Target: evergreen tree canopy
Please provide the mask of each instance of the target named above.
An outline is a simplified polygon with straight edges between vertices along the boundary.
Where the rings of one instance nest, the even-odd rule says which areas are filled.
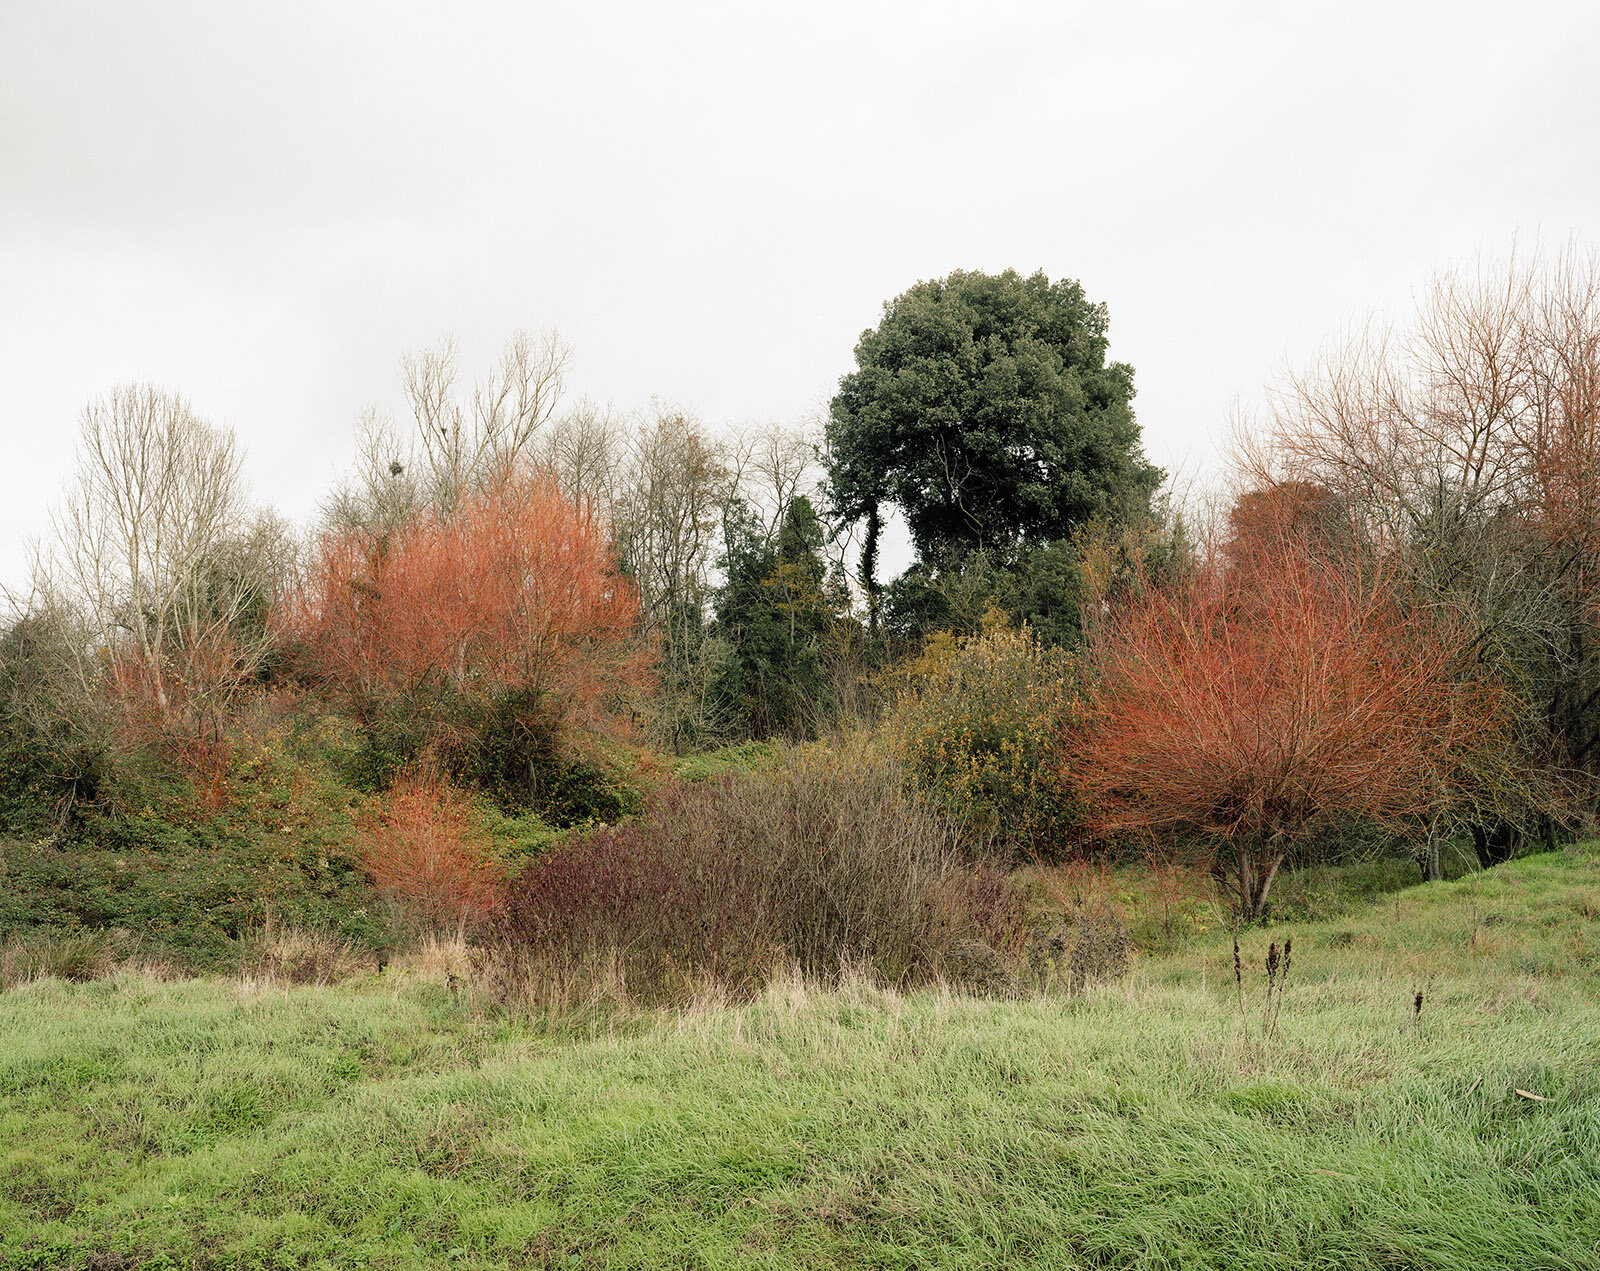
[[[1091,517],[1145,502],[1162,476],[1143,456],[1131,405],[1134,371],[1126,363],[1106,363],[1108,317],[1104,304],[1091,304],[1076,281],[1051,282],[1041,271],[1025,278],[1010,270],[998,275],[958,271],[944,279],[921,282],[888,304],[878,328],[864,332],[855,350],[857,369],[842,378],[828,421],[829,473],[836,513],[847,521],[868,520],[869,553],[875,545],[880,505],[895,504],[905,512],[917,551],[925,561],[939,562],[978,548],[1008,552],[1022,544],[1059,540]]]
[[[841,614],[848,612],[848,597],[841,585],[829,580],[820,552],[824,531],[809,500],[801,495],[790,503],[774,543],[744,505],[735,503],[729,519],[725,582],[716,599],[716,634],[730,647],[709,688],[725,724],[746,736],[810,736],[834,708],[823,660],[824,646]]]

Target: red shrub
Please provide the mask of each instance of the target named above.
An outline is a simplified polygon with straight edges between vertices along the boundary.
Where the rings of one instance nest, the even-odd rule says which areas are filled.
[[[446,688],[475,695],[522,688],[550,694],[569,711],[591,711],[643,677],[645,658],[635,639],[638,602],[631,584],[617,573],[607,525],[591,507],[574,504],[547,475],[519,473],[465,493],[452,511],[426,510],[389,535],[340,528],[323,537],[303,586],[277,617],[281,626],[304,643],[314,667],[328,682],[361,698],[410,695]]]
[[[500,873],[486,858],[481,837],[472,830],[468,797],[437,778],[409,773],[396,782],[383,809],[361,835],[360,848],[365,863],[380,891],[390,900],[434,928],[457,929],[473,926],[496,912],[500,904]]]
[[[1022,923],[1019,896],[995,870],[973,869],[958,856],[958,833],[922,799],[906,792],[903,772],[862,751],[837,755],[818,751],[792,753],[781,768],[692,785],[668,785],[641,818],[573,837],[533,863],[511,883],[496,931],[501,948],[524,960],[539,985],[615,961],[633,994],[664,1001],[710,978],[732,994],[749,995],[786,959],[819,979],[837,976],[844,967],[865,962],[887,982],[907,986],[940,976],[982,984],[1004,976],[995,948],[1018,936]]]
[[[1215,838],[1235,871],[1244,915],[1259,916],[1286,852],[1344,817],[1363,817],[1392,825],[1432,815],[1449,800],[1462,765],[1475,748],[1497,745],[1506,719],[1502,693],[1465,673],[1463,631],[1404,596],[1379,565],[1359,566],[1310,549],[1300,535],[1259,534],[1212,568],[1200,569],[1180,586],[1137,593],[1100,625],[1089,648],[1095,691],[1065,742],[1068,774],[1111,829],[1184,827]]]

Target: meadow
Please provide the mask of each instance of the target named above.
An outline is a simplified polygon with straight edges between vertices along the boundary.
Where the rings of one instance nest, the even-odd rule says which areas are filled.
[[[292,985],[264,970],[179,980],[130,964],[90,983],[24,976],[0,998],[0,1268],[549,1267],[1600,1268],[1600,844],[1592,843],[1324,909],[1324,917],[1246,930],[1238,957],[1225,924],[1199,925],[1115,980],[1079,991],[992,1000],[939,988],[895,994],[859,974],[825,987],[782,974],[750,1003],[706,999],[670,1013],[603,1007],[561,1015],[503,1008],[485,991],[466,950],[437,946],[376,969],[353,964],[336,984]],[[1269,998],[1263,965],[1292,938],[1286,986]]]

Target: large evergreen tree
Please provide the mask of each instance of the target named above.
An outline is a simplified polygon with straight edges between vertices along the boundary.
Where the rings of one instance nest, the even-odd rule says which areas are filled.
[[[836,513],[845,521],[867,521],[866,572],[871,573],[883,507],[901,507],[922,560],[937,564],[979,548],[1006,554],[1023,545],[1060,540],[1089,518],[1146,502],[1162,476],[1143,456],[1132,407],[1133,368],[1107,359],[1106,306],[1089,302],[1079,283],[1007,271],[998,275],[958,271],[947,278],[919,283],[887,305],[878,328],[864,332],[855,350],[857,369],[842,378],[828,421],[829,476]]]

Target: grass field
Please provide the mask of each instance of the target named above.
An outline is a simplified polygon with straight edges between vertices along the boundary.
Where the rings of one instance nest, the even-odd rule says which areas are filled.
[[[1593,845],[1365,903],[1333,918],[1251,933],[1244,943],[1246,1003],[1241,1015],[1230,938],[1216,931],[1081,996],[995,1002],[935,993],[898,997],[858,982],[832,993],[781,982],[754,1004],[556,1024],[506,1018],[404,966],[325,988],[231,979],[164,981],[125,972],[86,985],[46,979],[0,995],[0,1267],[1037,1267],[1600,1268],[1600,859]],[[1264,1035],[1262,954],[1289,933],[1295,955],[1275,1037]]]

